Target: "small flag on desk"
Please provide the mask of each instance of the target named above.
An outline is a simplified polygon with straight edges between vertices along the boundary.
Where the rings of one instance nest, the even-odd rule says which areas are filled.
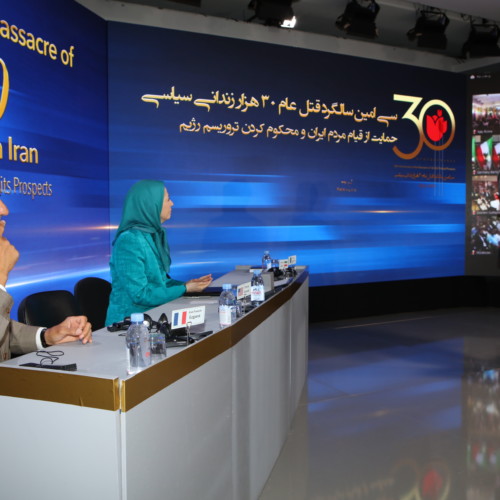
[[[175,311],[173,315],[173,320],[172,325],[174,328],[181,327],[185,326],[187,323],[187,310],[182,310],[184,311]]]
[[[242,300],[246,297],[251,295],[251,282],[247,282],[242,284],[237,287],[237,298],[238,300]]]
[[[199,306],[185,309],[175,310],[172,313],[172,329],[180,328],[184,327],[189,323],[192,325],[202,324],[205,320],[205,306]]]

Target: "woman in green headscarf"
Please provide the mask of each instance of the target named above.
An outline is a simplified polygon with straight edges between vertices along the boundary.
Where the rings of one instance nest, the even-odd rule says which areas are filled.
[[[121,222],[114,240],[110,263],[112,283],[112,290],[106,320],[107,325],[122,321],[133,313],[145,311],[180,297],[186,292],[202,292],[212,281],[211,274],[185,282],[174,280],[169,277],[171,258],[165,231],[161,224],[170,219],[173,203],[162,181],[142,180],[133,185],[126,196]]]

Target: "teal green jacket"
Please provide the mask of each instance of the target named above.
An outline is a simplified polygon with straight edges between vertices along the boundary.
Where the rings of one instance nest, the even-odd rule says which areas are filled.
[[[152,308],[173,300],[183,295],[186,291],[185,283],[169,278],[156,249],[151,234],[138,230],[132,229],[122,233],[114,243],[110,264],[112,283],[112,290],[106,320],[106,326],[121,321],[133,313],[146,311]]]

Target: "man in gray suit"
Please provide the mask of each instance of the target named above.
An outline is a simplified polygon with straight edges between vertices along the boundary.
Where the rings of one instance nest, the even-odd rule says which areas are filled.
[[[12,354],[21,354],[38,350],[54,345],[72,341],[79,340],[84,344],[92,341],[91,325],[85,316],[74,316],[66,318],[62,323],[48,329],[41,327],[29,326],[10,319],[10,312],[13,305],[13,299],[7,292],[5,288],[9,274],[16,264],[19,257],[19,252],[4,236],[6,221],[0,219],[0,361],[9,359]],[[9,214],[7,206],[0,200],[0,218]]]

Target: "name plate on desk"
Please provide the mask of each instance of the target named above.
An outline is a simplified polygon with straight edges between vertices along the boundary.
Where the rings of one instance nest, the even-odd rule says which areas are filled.
[[[283,271],[284,270],[286,270],[289,266],[290,264],[289,259],[280,259],[279,262],[279,269]]]
[[[194,325],[203,324],[205,321],[205,305],[191,308],[181,309],[176,310],[172,311],[172,329],[186,327],[188,323],[192,326]]]
[[[251,282],[245,282],[237,287],[237,299],[240,300],[244,299],[245,297],[250,296],[251,292]]]

